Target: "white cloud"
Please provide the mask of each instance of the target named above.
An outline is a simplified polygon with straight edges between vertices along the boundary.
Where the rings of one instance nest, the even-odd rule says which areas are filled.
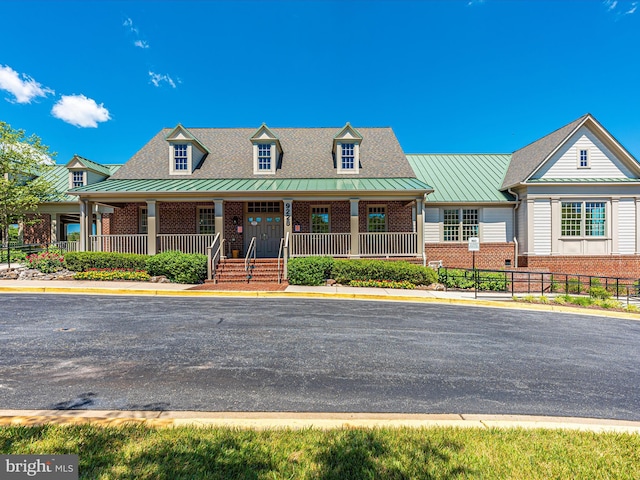
[[[149,48],[149,46],[147,42],[143,40],[136,40],[134,43],[135,46],[140,48],[145,49]]]
[[[4,90],[12,94],[15,98],[15,103],[30,103],[35,97],[45,97],[49,94],[55,93],[53,90],[43,86],[27,75],[18,73],[8,66],[0,65],[0,89]]]
[[[150,82],[156,87],[160,87],[162,82],[168,83],[171,87],[176,88],[176,84],[172,78],[168,75],[164,74],[160,74],[150,71],[149,70]]]
[[[131,18],[128,18],[124,21],[123,26],[127,27],[130,31],[136,34],[138,34],[138,29],[133,26],[133,22]]]
[[[625,12],[625,15],[630,15],[635,13],[639,2],[635,1],[637,2],[632,2],[631,7],[628,11]]]
[[[618,0],[606,0],[603,2],[605,6],[607,6],[608,11],[614,10],[616,7],[618,3]]]
[[[111,119],[109,112],[102,104],[98,105],[94,100],[82,95],[63,95],[59,101],[54,106],[51,112],[53,116],[78,127],[89,127],[96,128],[99,122],[105,122]]]
[[[467,6],[469,6],[481,4],[485,3],[485,0],[469,0],[467,4]]]

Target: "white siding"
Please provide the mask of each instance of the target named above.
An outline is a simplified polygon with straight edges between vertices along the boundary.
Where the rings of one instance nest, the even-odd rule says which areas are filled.
[[[567,142],[533,177],[549,179],[558,178],[622,178],[627,177],[632,178],[636,176],[586,127],[581,127]],[[580,149],[588,149],[590,168],[578,168],[578,153]]]
[[[483,208],[482,213],[482,242],[509,242],[513,240],[513,212],[512,208]]]
[[[441,241],[440,237],[439,216],[440,208],[425,208],[424,212],[424,226],[425,224],[424,236],[425,242],[432,243]]]
[[[516,234],[519,246],[519,252],[523,253],[528,251],[527,226],[527,202],[521,202],[519,207],[516,211],[517,233]]]
[[[534,205],[534,253],[538,255],[547,255],[551,254],[551,204],[550,200],[535,200]]]
[[[635,253],[636,247],[636,221],[635,200],[632,198],[624,198],[619,200],[618,211],[618,229],[619,253],[624,254],[631,254]],[[614,236],[617,232],[613,232]]]

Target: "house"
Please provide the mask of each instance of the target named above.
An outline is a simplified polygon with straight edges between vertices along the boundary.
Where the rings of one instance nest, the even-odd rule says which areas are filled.
[[[355,128],[348,124],[341,128],[270,128],[264,124],[257,129],[235,128],[186,128],[181,125],[160,131],[120,169],[106,180],[73,189],[72,193],[80,198],[81,249],[130,251],[151,254],[172,249],[205,253],[218,234],[218,247],[227,256],[244,255],[253,249],[258,257],[277,257],[281,252],[281,243],[289,237],[288,256],[327,255],[346,257],[406,257],[422,259],[424,252],[422,207],[425,195],[433,190],[417,178],[391,128]],[[112,208],[114,212],[103,215],[95,235],[91,233],[92,215],[96,205]]]
[[[446,265],[470,266],[471,259],[464,243],[472,233],[480,237],[482,254],[477,255],[479,267],[500,268],[511,266],[553,272],[563,272],[618,277],[640,277],[640,164],[591,114],[587,114],[509,155],[408,155],[409,160],[419,179],[429,183],[435,191],[425,199],[425,236],[427,258],[441,258]]]
[[[65,165],[53,165],[44,173],[44,178],[52,184],[56,193],[56,200],[41,204],[38,210],[39,222],[22,227],[22,239],[27,243],[49,244],[54,243],[66,249],[74,250],[78,248],[77,242],[68,242],[71,230],[79,226],[80,220],[78,198],[68,193],[70,189],[102,181],[108,178],[119,169],[121,165],[102,165],[75,154],[72,159]],[[109,210],[103,206],[96,206],[95,212],[99,220],[101,213]]]
[[[213,245],[223,256],[244,255],[253,248],[258,257],[279,257],[285,246],[289,256],[328,255],[339,257],[409,258],[421,261],[441,261],[445,266],[471,267],[468,237],[478,237],[481,245],[476,266],[491,269],[517,268],[623,277],[640,277],[640,164],[592,115],[587,114],[511,154],[405,154],[391,128],[355,128],[348,123],[340,128],[231,128],[186,128],[181,125],[160,131],[117,171],[112,166],[90,181],[69,191],[80,201],[73,206],[81,226],[80,248],[86,250],[116,250],[151,254],[170,249],[204,253]],[[76,156],[66,167],[71,176],[80,170],[100,174],[100,166]]]

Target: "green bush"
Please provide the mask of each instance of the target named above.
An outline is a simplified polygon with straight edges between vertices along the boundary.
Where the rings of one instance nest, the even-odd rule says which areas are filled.
[[[291,285],[306,285],[315,286],[324,284],[326,279],[330,276],[334,262],[333,257],[297,257],[289,260],[288,265],[288,280]]]
[[[65,262],[66,266],[69,270],[78,272],[93,269],[117,269],[146,270],[147,255],[129,254],[113,252],[67,252],[65,255]]]
[[[381,281],[377,280],[353,280],[349,282],[349,286],[356,287],[370,287],[381,288],[404,289],[415,289],[415,285],[407,281],[391,281],[385,280]]]
[[[474,277],[474,273],[472,270],[452,269],[440,269],[438,273],[439,283],[444,284],[447,288],[462,289],[471,289],[475,288]],[[507,280],[504,274],[495,272],[478,272],[478,289],[490,291],[506,291],[507,287]]]
[[[168,251],[153,256],[147,257],[146,266],[147,273],[152,276],[157,276],[161,275],[165,276],[172,282],[177,283],[192,284],[203,283],[207,275],[207,256],[200,254],[188,254],[177,251]]]
[[[432,269],[402,261],[368,260],[336,260],[333,265],[331,275],[338,283],[347,284],[354,280],[379,280],[384,281],[409,282],[415,285],[428,285],[434,283],[437,279],[437,273]]]
[[[611,292],[610,292],[605,288],[601,286],[592,286],[589,290],[589,296],[592,298],[604,300],[611,298],[612,294]]]
[[[27,255],[21,250],[15,250],[12,248],[10,252],[11,262],[14,263],[24,263]],[[7,263],[8,257],[6,248],[0,250],[0,263]]]

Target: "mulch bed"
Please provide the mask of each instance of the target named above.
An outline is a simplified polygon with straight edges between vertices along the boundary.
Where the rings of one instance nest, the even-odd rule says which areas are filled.
[[[276,283],[269,283],[251,282],[249,283],[244,282],[240,283],[220,283],[216,284],[212,283],[207,283],[189,288],[188,290],[224,291],[284,291],[289,284],[284,283],[280,284]]]

